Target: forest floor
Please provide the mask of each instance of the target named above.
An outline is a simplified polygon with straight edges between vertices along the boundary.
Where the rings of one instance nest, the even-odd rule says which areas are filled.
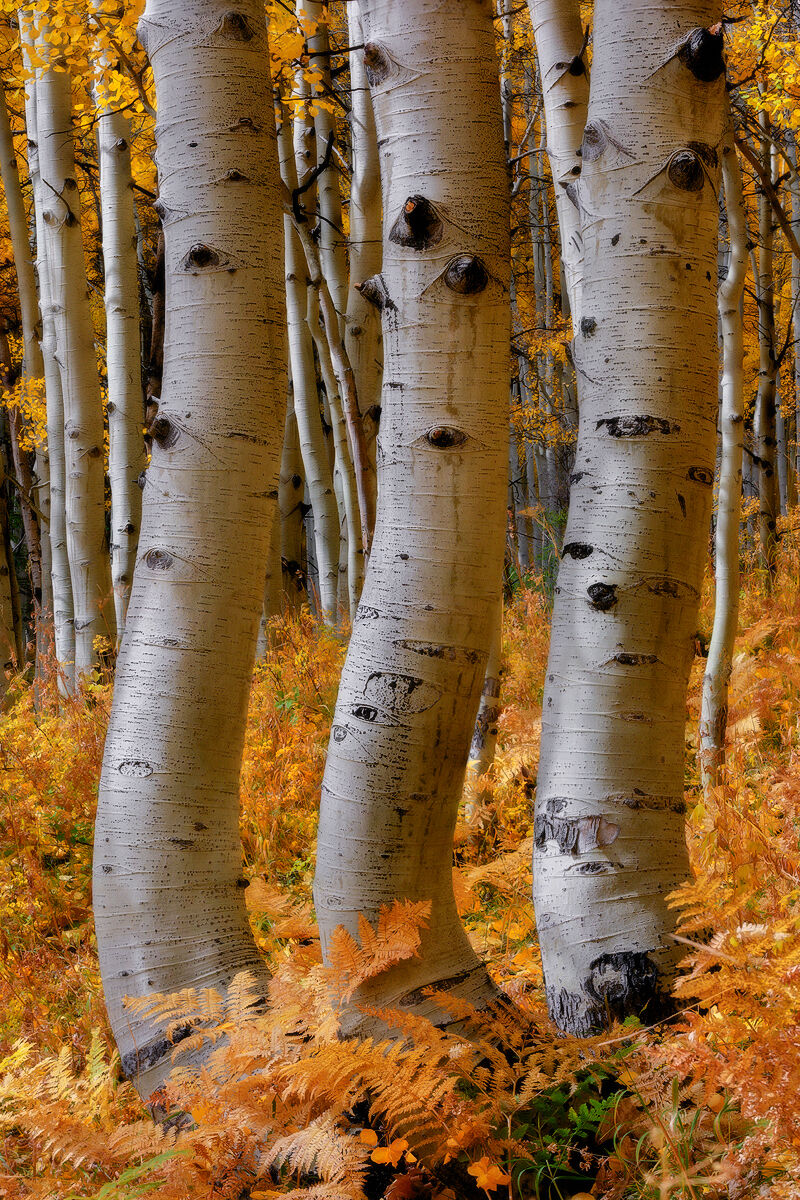
[[[502,733],[490,774],[464,798],[478,809],[470,826],[458,823],[454,865],[456,893],[469,936],[523,1016],[472,1016],[471,1042],[405,1021],[406,1042],[366,1045],[336,1040],[330,994],[369,970],[369,959],[412,953],[422,912],[399,908],[363,946],[342,944],[333,974],[322,970],[311,901],[317,803],[344,644],[305,613],[275,621],[270,652],[255,671],[242,781],[242,831],[248,903],[258,943],[275,973],[275,1004],[270,1015],[248,1007],[247,980],[224,1003],[189,996],[164,1011],[222,1038],[202,1076],[185,1070],[162,1103],[193,1118],[172,1128],[154,1124],[119,1073],[103,1009],[90,907],[91,830],[111,688],[97,681],[81,697],[57,704],[51,679],[37,715],[29,687],[13,686],[0,727],[0,1197],[97,1197],[120,1200],[141,1196],[378,1198],[537,1196],[653,1197],[786,1198],[800,1196],[800,563],[797,532],[786,530],[778,585],[768,595],[756,571],[747,573],[733,673],[726,782],[703,798],[696,770],[696,732],[704,660],[695,659],[687,718],[687,828],[694,878],[676,897],[687,954],[677,1018],[652,1030],[630,1022],[586,1043],[556,1036],[546,1017],[530,897],[532,815],[548,632],[547,603],[535,586],[517,593],[505,616]],[[710,633],[713,598],[704,596],[701,629]]]

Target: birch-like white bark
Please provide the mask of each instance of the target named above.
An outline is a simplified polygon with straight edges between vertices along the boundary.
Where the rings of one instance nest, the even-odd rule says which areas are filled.
[[[64,414],[61,375],[56,358],[56,336],[51,294],[51,277],[44,220],[43,188],[39,166],[37,104],[38,84],[34,76],[27,83],[25,105],[29,171],[34,201],[37,255],[36,266],[38,278],[42,327],[41,346],[45,383],[49,476],[49,545],[55,656],[58,664],[60,688],[67,693],[73,690],[75,679],[75,648],[73,596],[67,547],[66,516],[66,476]],[[20,33],[24,54],[30,43],[32,33],[25,17],[20,13]]]
[[[26,383],[33,384],[43,379],[43,361],[39,339],[40,317],[27,220],[10,126],[4,88],[0,85],[0,169],[5,197],[19,299],[23,339],[23,378]],[[20,499],[21,513],[28,552],[28,560],[36,612],[37,640],[39,644],[42,607],[42,578],[41,537],[37,515],[24,494]],[[34,481],[23,477],[26,472],[25,453],[20,447],[21,417],[19,410],[13,409],[8,413],[16,477],[25,487]],[[43,502],[47,509],[46,491],[40,479],[31,498],[41,512]],[[38,467],[46,460],[46,451],[37,453]],[[50,617],[50,603],[43,609]],[[48,530],[44,528],[44,537],[48,538]]]
[[[430,927],[423,933],[421,956],[391,969],[360,990],[360,998],[395,1004],[442,1018],[441,1010],[419,990],[432,983],[480,1003],[493,995],[492,983],[465,936],[454,902],[451,878],[452,836],[491,638],[502,564],[506,491],[509,318],[508,180],[499,107],[491,6],[487,0],[456,6],[437,0],[366,0],[360,5],[367,65],[381,150],[384,227],[382,274],[368,284],[382,308],[386,356],[379,446],[379,506],[372,552],[340,687],[323,785],[314,892],[324,951],[339,923],[356,933],[359,913],[374,921],[381,906],[397,898],[431,901]],[[367,1029],[371,1020],[350,1010],[345,1027]]]
[[[587,118],[589,95],[589,77],[584,57],[585,43],[578,0],[528,0],[535,41],[545,115],[548,154],[554,186],[563,265],[574,329],[579,328],[582,315],[581,284],[583,252],[579,212],[576,201],[575,185],[581,173],[580,147]]]
[[[314,514],[314,534],[318,579],[320,613],[326,623],[332,625],[338,621],[337,594],[339,539],[339,522],[332,475],[320,417],[311,331],[306,320],[308,270],[302,245],[292,218],[288,214],[284,216],[285,260],[285,283],[290,366],[293,386],[294,405],[305,477]],[[282,180],[290,193],[298,187],[291,124],[285,116],[279,129],[278,140]],[[300,143],[303,147],[308,140],[300,127]]]
[[[675,923],[666,898],[688,872],[683,817],[685,698],[704,565],[714,476],[717,397],[716,255],[718,232],[717,179],[725,93],[722,37],[708,30],[720,17],[714,0],[687,0],[654,9],[648,0],[596,0],[589,119],[583,136],[580,193],[584,255],[582,318],[580,323],[581,421],[567,529],[556,591],[546,684],[534,835],[534,897],[549,1009],[560,1028],[584,1035],[630,1013],[656,1018],[669,1004],[670,979],[681,950],[670,937]]]
[[[70,76],[63,63],[55,62],[37,73],[37,121],[43,224],[49,279],[48,307],[55,327],[57,359],[61,376],[64,416],[66,533],[74,609],[75,677],[79,679],[99,661],[95,638],[115,638],[115,620],[105,516],[104,424],[81,228],[80,196],[75,176]],[[47,54],[47,45],[40,33],[41,48]]]
[[[724,763],[728,704],[728,688],[738,621],[740,576],[739,539],[741,512],[744,415],[744,337],[741,302],[747,267],[747,230],[740,168],[732,137],[729,132],[722,147],[722,171],[730,248],[726,274],[719,287],[718,306],[722,337],[721,424],[721,455],[715,540],[715,574],[716,586],[714,623],[704,678],[699,736],[701,776],[704,788],[717,784],[720,766]]]
[[[224,986],[238,970],[250,969],[266,987],[266,973],[250,934],[241,886],[241,850],[238,829],[239,776],[251,675],[262,603],[286,398],[281,203],[264,9],[256,0],[242,0],[236,10],[218,0],[149,0],[139,30],[153,69],[158,106],[159,196],[165,235],[167,318],[162,391],[143,497],[143,516],[137,563],[118,664],[102,775],[95,837],[94,910],[106,1003],[126,1073],[146,1097],[169,1073],[171,1049],[160,1031],[124,1010],[123,998],[184,988]]]
[[[106,347],[108,383],[109,481],[111,493],[111,572],[118,637],[123,632],[141,523],[142,491],[138,480],[147,465],[142,431],[144,415],[141,370],[139,284],[131,166],[131,124],[128,116],[105,104],[99,111],[97,133],[99,157],[103,255],[105,278]]]
[[[280,550],[283,579],[284,602],[291,610],[300,607],[306,595],[306,576],[303,565],[303,502],[304,490],[303,467],[293,403],[291,401],[287,407],[279,480],[278,502],[280,514]]]
[[[351,88],[350,130],[352,162],[349,215],[349,253],[350,263],[345,332],[345,347],[354,372],[365,445],[367,468],[364,484],[366,497],[368,531],[374,530],[377,494],[376,441],[379,421],[383,358],[380,310],[361,293],[361,286],[369,279],[379,275],[382,255],[380,173],[374,115],[362,51],[353,49],[349,56]],[[357,4],[347,5],[349,43],[353,46],[362,46],[363,37]]]

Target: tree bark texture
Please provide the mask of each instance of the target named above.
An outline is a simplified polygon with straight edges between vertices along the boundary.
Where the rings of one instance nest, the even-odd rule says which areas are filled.
[[[337,924],[356,932],[359,913],[374,921],[380,907],[399,897],[432,902],[420,957],[394,968],[363,988],[358,998],[403,1006],[441,1018],[441,1010],[419,990],[432,983],[482,1004],[494,993],[490,980],[467,940],[454,903],[451,878],[452,836],[491,639],[502,566],[506,490],[509,321],[508,180],[497,91],[491,4],[476,0],[457,6],[438,0],[367,0],[359,6],[366,43],[364,52],[381,150],[384,237],[382,273],[364,284],[382,308],[385,358],[381,427],[378,441],[379,505],[371,557],[342,677],[323,784],[314,894],[324,951]],[[370,1021],[350,1010],[344,1028],[368,1028]]]
[[[716,586],[714,623],[704,678],[699,736],[701,777],[704,787],[715,785],[724,760],[728,705],[728,692],[734,644],[738,623],[740,577],[739,540],[742,500],[742,474],[744,419],[744,380],[743,375],[744,337],[741,302],[747,266],[747,232],[740,166],[732,138],[727,136],[722,148],[722,169],[730,249],[726,275],[719,287],[718,307],[722,335],[721,424],[721,457],[715,537],[715,572]]]
[[[139,285],[130,152],[131,125],[125,114],[106,106],[98,119],[98,141],[105,283],[106,343],[108,386],[109,476],[111,495],[111,571],[118,636],[124,627],[141,522],[142,492],[139,481],[146,462],[142,429],[144,417],[141,366]]]
[[[654,1019],[669,1006],[669,983],[680,952],[671,937],[674,921],[665,899],[688,872],[683,817],[685,696],[705,558],[715,465],[717,384],[716,258],[718,230],[718,158],[725,96],[720,36],[708,31],[720,16],[712,0],[672,2],[654,9],[646,0],[599,0],[595,7],[592,82],[579,188],[584,252],[582,316],[577,344],[582,410],[568,521],[556,590],[546,685],[534,837],[534,899],[550,1014],[561,1028],[582,1036],[633,1012]]]
[[[146,1097],[170,1071],[170,1051],[161,1032],[125,1011],[123,997],[194,987],[222,987],[241,969],[253,970],[266,988],[266,973],[250,934],[241,885],[238,789],[248,699],[264,586],[285,413],[285,313],[283,305],[282,214],[264,9],[253,0],[233,9],[218,0],[149,0],[139,29],[152,65],[157,93],[159,190],[164,228],[167,309],[163,386],[144,492],[142,528],[107,737],[95,834],[94,909],[106,1002],[125,1071]]]

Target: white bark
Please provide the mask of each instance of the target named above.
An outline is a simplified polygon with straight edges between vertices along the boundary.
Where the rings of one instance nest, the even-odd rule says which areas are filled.
[[[287,408],[279,481],[278,503],[280,514],[280,551],[283,576],[284,601],[289,608],[294,609],[301,606],[306,594],[306,578],[303,566],[303,499],[304,491],[303,468],[296,419],[291,401]]]
[[[497,598],[489,653],[482,692],[469,753],[469,769],[475,777],[484,775],[494,761],[498,732],[498,722],[501,711],[501,670],[503,615],[502,593]],[[474,816],[474,806],[468,806],[465,816],[468,821]]]
[[[111,494],[111,571],[118,636],[123,632],[141,521],[142,494],[138,479],[145,468],[145,448],[142,430],[144,417],[141,366],[139,286],[131,168],[131,125],[126,115],[109,107],[101,108],[97,127],[105,284],[106,344],[108,387],[109,479]]]
[[[703,685],[702,707],[699,732],[701,778],[705,788],[717,784],[720,765],[724,764],[729,682],[738,620],[740,576],[739,537],[741,515],[744,414],[744,383],[743,374],[744,340],[741,301],[747,267],[747,230],[740,167],[731,135],[722,146],[722,169],[730,248],[727,273],[719,288],[718,305],[722,336],[721,423],[721,458],[715,538],[715,570],[716,588],[714,622]]]
[[[579,212],[576,201],[575,186],[581,171],[580,147],[586,122],[589,97],[589,77],[583,54],[585,47],[578,0],[528,0],[535,41],[545,114],[547,146],[554,186],[563,264],[573,325],[577,332],[582,316],[582,266],[583,252]]]
[[[45,233],[43,189],[39,166],[37,103],[38,83],[31,77],[27,85],[25,102],[29,168],[34,201],[37,254],[36,266],[38,276],[42,327],[41,346],[45,382],[49,477],[49,514],[48,534],[55,656],[59,669],[59,681],[62,691],[71,692],[75,681],[75,645],[73,596],[67,548],[66,513],[66,474],[63,401],[61,375],[56,358],[56,336],[51,294],[51,275]],[[30,32],[27,22],[20,13],[20,28],[23,47],[30,45]]]
[[[170,1071],[169,1048],[161,1033],[123,1009],[123,998],[194,986],[223,987],[239,969],[253,970],[266,987],[266,974],[250,934],[240,882],[241,850],[238,832],[238,788],[249,691],[262,600],[285,410],[285,316],[283,305],[281,205],[264,9],[253,0],[234,10],[217,0],[149,0],[139,29],[152,65],[158,104],[159,191],[165,234],[167,313],[163,385],[145,488],[139,552],[119,659],[102,775],[95,839],[94,910],[106,1002],[125,1071],[146,1097]]]
[[[294,404],[305,476],[314,515],[314,537],[319,579],[319,604],[323,621],[332,625],[338,621],[337,597],[339,526],[332,476],[320,418],[311,332],[306,319],[307,303],[307,265],[299,236],[289,215],[284,215],[285,256],[285,281],[290,365],[293,387]],[[280,167],[284,183],[290,192],[297,186],[290,122],[284,117],[279,132]]]
[[[381,156],[384,226],[383,273],[370,287],[382,305],[386,360],[379,448],[379,505],[373,548],[341,682],[323,786],[314,893],[324,950],[339,923],[356,932],[359,913],[374,921],[380,907],[397,898],[428,899],[433,906],[420,957],[393,968],[360,990],[360,998],[401,1005],[442,1018],[441,1010],[418,990],[431,983],[481,1003],[494,994],[490,979],[471,948],[456,912],[451,883],[452,836],[491,636],[503,556],[508,392],[508,181],[496,84],[497,74],[490,4],[445,5],[439,0],[366,0],[360,6]],[[365,1029],[371,1021],[350,1010],[344,1026]]]
[[[351,103],[350,122],[352,161],[349,220],[349,243],[350,266],[346,316],[345,345],[355,378],[364,437],[368,470],[365,480],[367,503],[367,525],[370,538],[374,529],[377,492],[377,478],[375,456],[379,418],[383,360],[381,319],[379,309],[362,294],[361,287],[367,280],[379,274],[381,266],[381,204],[378,148],[373,109],[362,52],[354,49],[350,54]],[[349,41],[355,47],[363,44],[361,24],[356,3],[347,5]]]
[[[66,485],[66,533],[74,609],[76,680],[97,664],[96,637],[115,638],[115,621],[105,520],[103,418],[80,218],[80,197],[75,177],[70,77],[63,65],[55,64],[36,74],[37,121],[43,224],[49,279],[48,309],[55,327],[57,361],[60,369],[64,410]]]
[[[24,350],[22,370],[24,379],[28,384],[43,380],[43,359],[39,340],[40,316],[27,222],[4,90],[0,83],[0,172],[2,176],[19,298]],[[21,512],[28,551],[29,568],[34,595],[37,643],[37,649],[41,649],[42,612],[50,614],[52,598],[48,593],[43,609],[41,539],[37,516],[24,495],[21,499]],[[21,415],[17,409],[8,413],[16,477],[24,485],[32,481],[23,478],[24,453],[20,447]],[[44,482],[39,480],[31,499],[45,516],[48,503],[46,450],[37,452],[37,467],[44,472]],[[44,528],[44,539],[48,539],[48,530]]]
[[[717,387],[716,255],[718,230],[717,167],[725,94],[720,38],[707,32],[719,15],[712,0],[692,0],[654,9],[648,0],[598,0],[595,6],[591,99],[582,148],[581,204],[584,263],[581,332],[581,421],[565,544],[558,576],[545,695],[535,824],[534,897],[549,1008],[559,1027],[583,1035],[632,1012],[652,1019],[669,1006],[670,975],[681,952],[670,936],[675,923],[665,899],[688,872],[683,820],[685,698],[706,550],[715,458]]]

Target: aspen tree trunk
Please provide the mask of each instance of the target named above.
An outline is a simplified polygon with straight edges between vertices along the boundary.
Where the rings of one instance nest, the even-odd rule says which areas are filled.
[[[352,164],[349,217],[349,239],[350,265],[345,334],[345,346],[355,376],[368,468],[364,483],[366,497],[368,530],[374,530],[377,492],[376,443],[380,413],[383,354],[380,310],[361,292],[362,284],[380,273],[382,256],[380,175],[374,115],[362,50],[353,50],[349,56],[351,87],[350,123]],[[363,36],[356,3],[347,5],[349,41],[352,46],[362,46]]]
[[[77,681],[99,661],[94,639],[100,636],[115,638],[115,620],[105,523],[103,417],[80,220],[80,198],[75,176],[71,113],[71,85],[69,73],[56,63],[37,74],[37,123],[43,221],[49,277],[49,305],[55,328],[57,358],[61,376],[64,412],[66,487],[66,533],[74,609],[75,651],[75,675]]]
[[[249,968],[266,988],[266,973],[251,937],[240,883],[241,851],[238,829],[238,787],[248,699],[262,600],[285,410],[285,314],[283,308],[281,203],[264,10],[255,0],[244,0],[235,11],[217,0],[149,0],[138,31],[152,63],[158,104],[159,203],[164,226],[167,309],[163,386],[144,492],[139,551],[117,670],[95,831],[94,909],[105,998],[125,1071],[147,1097],[170,1071],[170,1049],[160,1032],[123,1009],[123,998],[184,987],[223,987],[237,971]]]
[[[39,166],[38,131],[38,83],[32,78],[28,83],[25,103],[29,168],[34,201],[39,289],[42,327],[41,346],[45,381],[49,476],[49,528],[50,572],[55,655],[59,671],[59,685],[62,691],[70,694],[75,684],[75,648],[73,596],[67,547],[66,512],[66,473],[64,415],[61,374],[56,357],[56,336],[51,291],[51,275],[45,227],[43,187]],[[20,14],[20,28],[23,47],[30,45],[29,28]]]
[[[727,272],[719,287],[718,306],[722,337],[721,459],[715,539],[715,570],[716,588],[714,622],[703,685],[702,707],[699,732],[701,776],[704,788],[715,785],[724,762],[729,684],[734,644],[738,623],[740,575],[739,554],[739,536],[741,515],[744,417],[744,383],[743,374],[744,340],[741,301],[747,267],[747,232],[740,166],[730,132],[722,146],[722,170],[730,247]]]
[[[374,543],[341,682],[323,785],[314,892],[324,951],[337,924],[356,932],[359,913],[374,921],[380,907],[399,897],[432,902],[420,957],[392,969],[361,989],[358,999],[394,1003],[443,1019],[441,1010],[419,990],[431,983],[482,1004],[495,990],[466,938],[454,902],[451,878],[452,837],[495,617],[503,555],[508,397],[508,182],[496,85],[497,73],[490,3],[445,4],[440,0],[365,0],[360,7],[381,156],[384,234],[382,275],[368,284],[382,308],[386,359],[379,449],[379,505]],[[352,1010],[345,1015],[344,1028],[364,1030],[376,1023]]]
[[[757,294],[758,298],[759,378],[754,421],[758,459],[759,505],[758,529],[762,564],[766,568],[768,582],[773,578],[777,567],[777,519],[779,508],[776,450],[776,386],[777,366],[775,350],[775,299],[773,266],[774,252],[773,215],[769,200],[762,188],[759,198],[759,236]],[[759,115],[759,122],[763,131],[761,142],[761,156],[766,170],[770,171],[769,119],[763,110]]]
[[[0,162],[19,297],[24,349],[23,376],[26,383],[33,384],[43,379],[44,370],[39,335],[41,324],[33,263],[28,233],[28,226],[4,90],[0,84]],[[45,622],[50,619],[52,611],[52,591],[49,576],[50,556],[43,564],[42,547],[42,533],[37,515],[30,503],[22,495],[21,508],[35,608],[37,651],[37,668],[40,661]],[[28,455],[20,446],[21,416],[18,409],[8,411],[16,476],[46,519],[49,507],[49,471],[46,449],[37,449],[35,466],[31,467]],[[49,549],[49,532],[44,528],[44,539]],[[42,570],[45,566],[49,569],[46,579]]]
[[[305,477],[314,514],[314,536],[319,579],[319,600],[321,615],[325,623],[332,625],[337,623],[337,596],[339,525],[331,471],[320,418],[311,330],[306,320],[307,300],[307,267],[302,246],[291,217],[287,215],[283,217],[285,244],[285,283],[290,366],[293,386],[294,405]],[[290,120],[285,116],[279,130],[280,168],[284,183],[290,192],[297,186]]]
[[[575,186],[581,171],[580,147],[586,122],[589,98],[589,75],[584,59],[585,45],[578,0],[528,0],[539,69],[547,135],[547,149],[553,180],[561,244],[561,253],[573,325],[577,332],[582,316],[581,285],[583,249]]]
[[[292,609],[300,607],[306,595],[306,575],[303,565],[303,499],[304,491],[303,468],[293,404],[291,400],[287,408],[279,481],[278,504],[280,515],[280,550],[283,579],[284,602]]]
[[[4,696],[7,689],[9,675],[20,666],[13,590],[14,564],[11,552],[7,509],[4,492],[4,465],[0,454],[0,699]]]
[[[500,680],[503,621],[502,594],[497,601],[485,678],[469,753],[469,768],[477,776],[484,775],[494,760],[498,731],[498,721],[501,711]]]
[[[139,284],[131,169],[130,120],[107,104],[101,109],[98,124],[103,257],[105,274],[106,347],[108,380],[109,475],[111,495],[111,570],[117,631],[121,636],[129,597],[141,521],[142,495],[139,479],[146,462],[142,428],[144,416],[141,371]]]
[[[683,816],[685,696],[704,564],[715,460],[717,386],[716,254],[718,233],[717,166],[725,94],[722,38],[708,31],[719,15],[712,0],[688,0],[654,9],[648,0],[598,0],[595,6],[592,81],[579,188],[584,256],[581,344],[581,420],[568,524],[556,591],[546,685],[534,837],[534,895],[549,1010],[560,1028],[582,1036],[632,1012],[654,1019],[669,1005],[669,985],[680,951],[670,937],[674,922],[665,898],[688,872]]]
[[[791,261],[791,297],[794,347],[793,348],[795,403],[794,419],[795,447],[795,460],[791,467],[796,478],[800,477],[800,404],[800,259],[792,254]],[[800,178],[797,173],[798,169],[797,142],[794,138],[788,160],[793,170],[788,186],[791,198],[793,231],[800,240]]]

